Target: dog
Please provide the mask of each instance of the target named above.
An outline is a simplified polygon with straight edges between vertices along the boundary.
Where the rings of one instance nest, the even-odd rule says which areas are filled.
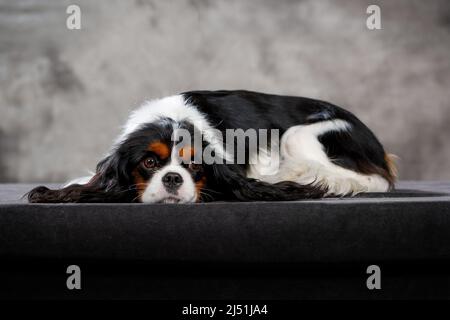
[[[388,192],[395,186],[396,170],[392,155],[386,153],[383,147],[372,131],[350,112],[330,103],[309,98],[268,94],[241,90],[223,91],[192,91],[146,102],[131,114],[122,131],[109,152],[98,164],[95,172],[92,176],[76,180],[57,190],[51,190],[43,186],[36,187],[27,194],[30,203],[103,202],[186,203],[216,201],[283,201],[354,195],[365,192]],[[188,136],[181,146],[178,131],[202,138],[196,140]],[[227,139],[229,131],[235,134],[232,142]],[[243,134],[240,145],[237,140]],[[208,155],[210,161],[202,161]],[[256,140],[256,147],[250,143]]]

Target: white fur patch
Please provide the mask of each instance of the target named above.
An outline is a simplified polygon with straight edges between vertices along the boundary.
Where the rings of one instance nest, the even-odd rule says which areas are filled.
[[[249,158],[249,164],[247,172],[247,176],[253,178],[257,178],[263,180],[259,177],[275,176],[278,174],[280,167],[280,154],[279,150],[276,145],[275,147],[270,147],[271,151],[266,148],[259,148],[257,153],[251,154]]]
[[[385,179],[378,175],[364,175],[339,166],[331,162],[324,150],[323,145],[319,142],[318,137],[327,132],[337,130],[349,130],[351,127],[348,122],[341,120],[330,120],[312,124],[295,126],[287,130],[282,137],[280,150],[281,158],[279,170],[269,175],[260,174],[260,172],[264,172],[264,168],[252,168],[248,172],[249,177],[272,183],[283,181],[292,181],[302,184],[307,184],[311,183],[328,187],[328,194],[340,195],[355,194],[363,192],[386,192],[389,188],[389,184]],[[264,162],[259,164],[264,167]]]

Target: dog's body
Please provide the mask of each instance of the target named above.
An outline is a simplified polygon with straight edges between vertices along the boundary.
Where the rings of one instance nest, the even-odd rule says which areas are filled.
[[[328,195],[348,195],[364,192],[384,192],[392,188],[395,178],[395,168],[374,134],[350,112],[326,102],[306,98],[274,95],[245,91],[194,91],[147,102],[132,113],[122,132],[107,157],[100,162],[94,176],[80,184],[72,184],[60,190],[50,190],[44,187],[38,187],[29,193],[30,202],[187,202],[217,200],[290,200],[312,198]],[[242,129],[248,139],[255,136],[258,144],[256,150],[244,139],[245,156],[240,157],[235,139],[231,142],[225,139],[230,129]],[[173,134],[182,128],[193,134],[200,133],[203,139],[200,145],[179,148]],[[213,163],[198,163],[205,153],[208,149],[215,159]],[[256,134],[252,136],[250,130],[255,130]],[[260,134],[268,133],[265,138]]]

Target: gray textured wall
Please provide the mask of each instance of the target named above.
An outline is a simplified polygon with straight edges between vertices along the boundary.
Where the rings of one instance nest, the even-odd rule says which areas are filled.
[[[192,89],[230,89],[241,88],[283,94],[301,95],[328,100],[345,107],[354,112],[374,130],[389,151],[399,155],[400,173],[402,179],[450,179],[450,173],[450,35],[450,1],[323,1],[319,0],[213,1],[50,1],[0,0],[0,181],[60,181],[86,173],[107,150],[130,111],[145,99],[158,97]],[[66,6],[72,3],[80,4],[82,11],[82,30],[70,31],[65,28]],[[366,8],[371,3],[380,4],[382,11],[382,30],[370,31],[365,27]]]

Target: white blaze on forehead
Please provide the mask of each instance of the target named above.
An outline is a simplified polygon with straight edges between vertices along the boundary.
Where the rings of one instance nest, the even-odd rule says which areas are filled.
[[[212,146],[216,153],[226,159],[230,158],[224,150],[221,138],[211,125],[204,114],[203,114],[193,105],[187,103],[183,95],[175,95],[159,99],[151,100],[144,103],[137,109],[131,113],[129,118],[125,125],[121,134],[116,140],[115,145],[122,143],[130,133],[133,133],[145,124],[157,122],[162,118],[169,118],[173,120],[177,123],[184,121],[191,123],[198,130],[203,133],[203,138]]]

